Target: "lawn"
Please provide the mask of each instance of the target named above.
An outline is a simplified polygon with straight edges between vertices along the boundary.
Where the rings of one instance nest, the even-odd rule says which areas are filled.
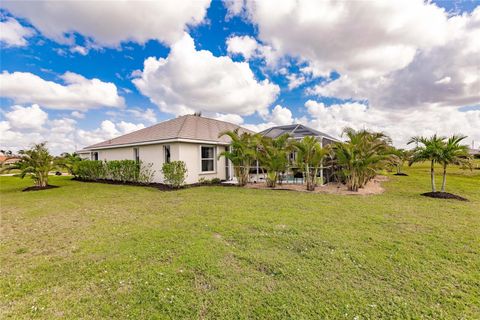
[[[20,192],[32,182],[13,177],[0,177],[1,220],[0,313],[3,318],[27,319],[34,318],[233,319],[321,318],[326,319],[377,319],[381,318],[480,319],[480,169],[472,172],[452,169],[446,190],[469,198],[470,202],[426,198],[418,194],[429,191],[428,167],[418,166],[407,170],[408,177],[391,176],[384,194],[372,196],[346,196],[220,187],[200,187],[171,192],[163,192],[152,188],[76,182],[66,177],[51,177],[51,183],[61,188],[32,192]]]

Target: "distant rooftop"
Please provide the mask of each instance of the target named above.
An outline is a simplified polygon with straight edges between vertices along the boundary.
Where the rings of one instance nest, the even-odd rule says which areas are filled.
[[[306,136],[311,136],[322,137],[325,139],[332,141],[339,141],[339,139],[333,137],[327,134],[308,127],[300,124],[293,124],[291,125],[286,125],[273,127],[260,132],[261,135],[272,138],[276,138],[286,133],[288,133],[292,138],[296,139],[300,139]]]
[[[218,137],[222,132],[239,128],[241,132],[252,132],[235,124],[195,115],[185,115],[136,131],[108,140],[84,148],[84,150],[113,147],[120,147],[123,145],[128,145],[166,140],[177,139],[208,141],[215,143],[228,144],[230,140],[229,136]]]

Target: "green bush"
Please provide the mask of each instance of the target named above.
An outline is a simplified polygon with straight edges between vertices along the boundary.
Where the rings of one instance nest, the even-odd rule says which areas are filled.
[[[165,183],[175,188],[181,187],[185,182],[187,175],[187,170],[185,162],[181,161],[173,161],[169,163],[164,163],[162,167],[162,172],[164,176]]]
[[[137,162],[133,160],[116,160],[110,161],[88,160],[83,160],[78,163],[77,174],[80,179],[87,180],[103,180],[103,179],[122,182],[126,182],[151,183],[153,179],[155,171],[151,169],[153,164],[144,164],[141,162]]]
[[[106,178],[106,169],[102,161],[98,160],[83,160],[78,163],[77,174],[80,179],[87,180],[97,180]]]

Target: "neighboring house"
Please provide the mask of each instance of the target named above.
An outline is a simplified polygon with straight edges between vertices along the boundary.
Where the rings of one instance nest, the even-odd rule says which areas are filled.
[[[317,138],[322,147],[332,143],[341,141],[327,134],[308,127],[301,124],[294,124],[290,125],[286,125],[273,127],[260,132],[260,135],[274,139],[288,133],[291,139],[300,140],[307,136],[312,136]],[[303,174],[295,169],[296,152],[292,152],[289,157],[289,160],[292,166],[291,172],[286,173],[285,181],[294,182],[300,180],[303,184]],[[331,181],[333,177],[331,168],[327,167],[322,167],[323,169],[319,171],[319,178],[326,182]],[[259,173],[259,167],[258,166],[250,171],[253,175],[252,179],[253,181],[265,179]]]
[[[187,184],[197,183],[201,178],[209,179],[216,178],[223,180],[229,180],[233,178],[233,169],[230,163],[224,157],[218,158],[219,154],[227,149],[231,141],[228,136],[218,137],[222,132],[239,128],[240,132],[251,132],[249,130],[230,123],[194,115],[186,115],[170,120],[109,140],[89,146],[77,152],[83,159],[100,160],[121,160],[130,159],[152,164],[152,169],[155,170],[154,182],[163,182],[163,176],[161,172],[162,165],[166,162],[180,160],[185,162],[188,171]]]
[[[276,138],[286,133],[290,135],[290,137],[296,140],[299,140],[306,136],[312,136],[316,137],[323,147],[334,142],[338,142],[339,140],[329,135],[305,126],[300,124],[293,124],[291,125],[286,125],[273,127],[260,132],[261,135],[272,138]]]
[[[21,158],[13,156],[2,156],[4,155],[0,156],[0,165],[4,165],[13,164],[18,162],[22,159]]]

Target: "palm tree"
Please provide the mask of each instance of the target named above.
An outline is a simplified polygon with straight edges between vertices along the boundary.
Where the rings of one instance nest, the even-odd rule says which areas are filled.
[[[392,164],[396,169],[396,174],[399,175],[403,174],[403,169],[404,163],[408,161],[413,153],[409,150],[401,149],[397,149],[393,146],[391,152],[394,157],[392,160]]]
[[[429,138],[419,136],[413,137],[409,140],[407,144],[417,143],[417,146],[413,150],[409,163],[410,167],[413,163],[419,162],[430,161],[430,168],[431,182],[432,192],[436,192],[435,179],[435,168],[434,170],[435,163],[439,163],[441,161],[443,149],[445,144],[445,137],[441,137],[436,135],[436,134]]]
[[[318,172],[321,168],[323,164],[323,160],[330,151],[326,148],[322,148],[320,144],[316,138],[312,136],[306,136],[300,141],[295,142],[293,145],[297,153],[297,165],[303,170],[304,174],[307,184],[307,191],[314,191],[316,186]]]
[[[267,186],[271,187],[275,187],[280,174],[288,169],[288,155],[292,148],[289,138],[290,138],[289,134],[284,134],[274,139],[266,137],[262,137],[259,144],[258,151],[258,156],[261,166],[267,170]]]
[[[224,156],[226,159],[231,161],[233,166],[235,175],[238,180],[238,185],[242,186],[246,185],[249,179],[249,175],[252,162],[256,159],[256,142],[258,139],[257,135],[245,132],[240,134],[238,127],[237,129],[220,133],[219,137],[225,136],[229,136],[231,140],[231,143],[228,150],[220,153],[219,157]]]
[[[441,192],[445,192],[446,184],[446,180],[447,166],[451,164],[463,165],[467,166],[471,168],[471,161],[469,153],[469,149],[467,145],[462,145],[459,143],[468,137],[460,135],[453,135],[445,142],[441,151],[440,162],[443,167],[443,178],[442,183]]]
[[[66,152],[61,154],[61,156],[57,160],[59,166],[66,169],[71,176],[72,174],[75,178],[77,175],[78,167],[78,163],[82,160],[78,154],[76,153],[68,153]]]
[[[1,170],[1,172],[17,169],[21,171],[20,176],[23,179],[27,175],[31,175],[34,182],[37,187],[43,188],[48,186],[48,173],[56,168],[55,158],[50,154],[46,146],[46,142],[44,142],[33,146],[30,150],[23,150],[19,151],[19,156],[21,160]]]
[[[364,187],[366,183],[376,176],[378,170],[382,169],[392,160],[393,156],[391,152],[391,139],[386,135],[379,132],[372,132],[365,130],[361,130],[357,131],[351,128],[345,128],[343,133],[349,139],[345,142],[336,143],[333,147],[336,166],[340,168],[340,172],[349,190],[356,191],[360,188]]]

